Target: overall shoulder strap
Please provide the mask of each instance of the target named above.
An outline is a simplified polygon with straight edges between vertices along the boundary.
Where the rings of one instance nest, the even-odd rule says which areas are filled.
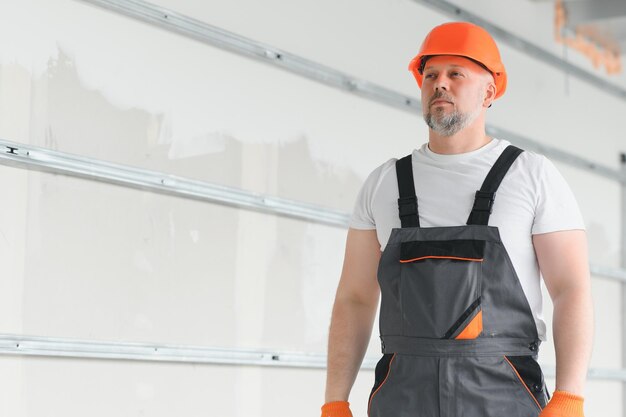
[[[412,154],[397,160],[395,165],[398,183],[399,194],[398,203],[399,215],[402,228],[409,227],[419,227],[419,220],[417,199],[415,193],[412,164]]]
[[[466,224],[483,225],[488,225],[489,217],[491,213],[495,199],[495,194],[502,180],[515,160],[524,150],[509,144],[501,154],[492,167],[486,177],[480,189],[476,191],[475,198],[472,210]]]

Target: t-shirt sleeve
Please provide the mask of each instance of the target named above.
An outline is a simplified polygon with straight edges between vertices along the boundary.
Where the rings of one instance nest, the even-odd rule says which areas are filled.
[[[370,173],[361,186],[355,201],[349,223],[349,227],[357,229],[376,229],[376,225],[372,209],[372,201],[380,179],[381,173],[385,165],[389,164],[391,160],[379,166]]]
[[[572,191],[568,184],[561,174],[550,160],[542,155],[541,167],[539,171],[538,188],[534,219],[531,234],[537,234],[563,230],[580,229],[585,230],[585,225],[578,204]]]

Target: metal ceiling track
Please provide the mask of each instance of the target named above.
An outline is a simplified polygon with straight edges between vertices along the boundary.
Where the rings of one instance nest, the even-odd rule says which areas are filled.
[[[330,86],[349,91],[366,98],[408,111],[421,110],[419,100],[367,82],[363,80],[359,80],[349,75],[271,46],[236,34],[165,8],[140,0],[77,0],[86,3],[93,4],[154,25],[216,47],[267,63]]]
[[[335,226],[347,227],[349,220],[349,214],[312,204],[265,195],[245,190],[144,169],[117,164],[29,145],[20,144],[0,139],[0,164],[18,168],[28,169],[98,181],[148,191],[214,203],[223,204],[245,209],[280,215]]]
[[[0,165],[65,175],[175,196],[220,204],[277,215],[333,226],[348,228],[350,214],[320,206],[298,201],[265,195],[237,188],[167,174],[56,151],[30,145],[21,144],[0,139]],[[626,269],[610,268],[591,264],[590,269],[593,275],[619,281],[626,283]]]
[[[471,13],[448,1],[442,0],[412,0],[416,3],[428,6],[437,11],[458,19],[471,22],[483,27],[493,36],[510,46],[536,59],[544,62],[556,68],[574,76],[602,90],[623,100],[626,100],[626,90],[619,86],[578,67],[562,59],[550,52],[511,33],[475,14]],[[570,3],[566,3],[568,8]]]
[[[622,210],[621,233],[621,247],[620,251],[621,265],[626,271],[626,210],[623,208],[626,207],[626,184],[621,184],[621,204]],[[622,284],[621,287],[621,313],[619,317],[621,322],[622,360],[622,364],[626,364],[626,349],[624,348],[626,345],[626,285]],[[626,416],[626,384],[622,384],[622,416]],[[621,168],[622,172],[626,173],[626,153],[621,153]]]
[[[57,357],[124,360],[158,362],[254,366],[276,366],[280,367],[326,369],[327,355],[262,349],[227,348],[218,348],[202,346],[102,341],[9,334],[0,334],[0,355]],[[626,369],[616,369],[590,368],[587,375],[589,379],[626,381]],[[360,369],[374,370],[379,357],[365,357]],[[541,365],[545,376],[553,378],[556,376],[554,365]]]
[[[401,110],[407,111],[415,115],[421,115],[421,104],[419,98],[405,95],[363,80],[358,79],[347,74],[265,44],[249,39],[175,12],[140,0],[79,0],[79,1],[97,5],[195,39],[208,44],[271,64],[316,81]],[[536,141],[494,126],[487,125],[486,130],[488,134],[504,138],[529,150],[539,152],[551,158],[621,182],[626,184],[626,176],[618,170],[597,164],[556,148],[543,145],[544,141]],[[448,3],[422,1],[426,4],[448,5]],[[524,41],[502,31],[509,39],[517,39],[520,43]],[[465,12],[459,11],[463,17],[472,17]],[[563,62],[551,54],[549,58]],[[441,11],[452,10],[451,5]],[[610,91],[615,92],[616,87],[612,86]],[[526,42],[528,49],[532,46]],[[566,64],[573,69],[577,68]]]
[[[415,99],[356,79],[332,69],[285,52],[265,44],[232,33],[165,8],[140,0],[78,0],[83,2],[93,4],[164,28],[224,49],[265,61],[332,86],[343,88],[365,97],[403,108],[415,107]],[[562,59],[548,51],[517,36],[447,1],[441,0],[413,0],[414,2],[431,7],[437,11],[450,16],[475,23],[485,28],[495,37],[512,47],[530,56],[591,84],[605,92],[626,100],[626,90]]]

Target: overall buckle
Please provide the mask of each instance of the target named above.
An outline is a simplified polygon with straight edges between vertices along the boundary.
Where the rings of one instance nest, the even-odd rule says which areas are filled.
[[[474,204],[472,210],[475,211],[485,211],[489,213],[492,213],[493,204],[495,200],[495,192],[484,192],[477,189],[475,196]]]
[[[412,216],[417,214],[417,196],[411,196],[409,197],[402,197],[398,198],[398,202],[399,214],[400,217]]]

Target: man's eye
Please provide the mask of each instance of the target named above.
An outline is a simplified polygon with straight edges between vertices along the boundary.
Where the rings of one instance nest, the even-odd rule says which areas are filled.
[[[425,78],[433,78],[431,77],[435,74],[430,73],[428,74],[427,75],[426,73]]]
[[[451,74],[455,76],[460,75],[462,74],[459,72],[452,72]]]

